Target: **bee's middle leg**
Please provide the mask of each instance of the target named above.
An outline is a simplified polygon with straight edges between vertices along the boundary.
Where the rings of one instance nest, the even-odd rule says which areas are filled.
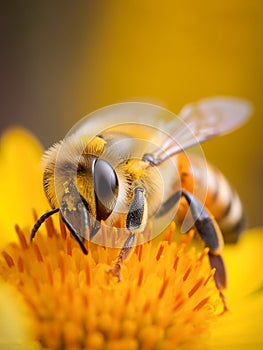
[[[143,231],[145,227],[147,219],[147,212],[148,214],[147,206],[147,202],[145,196],[144,189],[141,187],[136,187],[134,190],[134,195],[127,215],[126,222],[126,227],[130,233],[123,246],[120,252],[116,262],[113,268],[108,269],[107,272],[111,273],[117,277],[120,282],[121,279],[121,268],[124,261],[128,256],[134,244],[136,234],[137,234]]]

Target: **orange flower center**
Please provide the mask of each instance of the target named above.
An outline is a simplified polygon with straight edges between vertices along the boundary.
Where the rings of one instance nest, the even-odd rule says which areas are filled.
[[[20,244],[12,243],[2,253],[3,259],[0,260],[0,273],[6,281],[16,286],[26,300],[35,326],[34,331],[35,338],[45,347],[53,349],[132,349],[185,349],[201,347],[200,338],[205,337],[211,324],[223,310],[223,304],[213,278],[214,272],[209,265],[206,248],[200,252],[189,246],[192,235],[188,235],[178,244],[172,241],[176,226],[171,224],[164,239],[159,243],[152,241],[136,247],[122,267],[122,281],[118,282],[112,275],[105,271],[113,264],[118,255],[118,250],[89,243],[89,255],[85,256],[75,241],[67,232],[61,223],[60,230],[55,230],[52,220],[48,220],[46,227],[47,235],[39,233],[32,244],[28,243],[29,232],[23,232],[16,226]]]

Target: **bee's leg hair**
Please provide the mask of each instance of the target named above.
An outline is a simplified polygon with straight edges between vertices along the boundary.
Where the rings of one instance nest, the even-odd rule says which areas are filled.
[[[121,273],[121,269],[123,262],[128,256],[133,245],[135,239],[135,235],[134,233],[130,233],[123,246],[113,267],[106,270],[107,273],[110,273],[118,278],[118,282],[120,282],[122,278]]]
[[[126,220],[126,226],[130,233],[123,246],[121,250],[116,263],[113,268],[107,270],[107,272],[110,272],[117,276],[119,281],[121,280],[121,269],[123,261],[128,257],[130,251],[134,244],[136,233],[142,232],[145,226],[145,221],[147,216],[145,213],[147,210],[147,203],[144,194],[144,189],[140,187],[136,187],[134,191],[134,196],[129,209]]]
[[[85,201],[80,195],[77,188],[75,183],[73,180],[69,180],[65,185],[65,192],[62,197],[60,205],[60,213],[63,221],[69,230],[80,246],[84,254],[88,254],[87,248],[86,248],[84,243],[86,239],[87,235],[87,230],[90,225],[90,218],[87,210]]]

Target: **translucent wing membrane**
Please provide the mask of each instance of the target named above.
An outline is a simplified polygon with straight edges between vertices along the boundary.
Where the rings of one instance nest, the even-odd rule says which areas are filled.
[[[201,100],[196,103],[188,104],[180,111],[179,115],[188,125],[196,137],[200,142],[210,138],[211,137],[231,131],[244,123],[252,113],[252,107],[250,103],[244,100],[236,98],[219,97],[217,98],[208,98]]]
[[[229,132],[243,124],[249,117],[252,113],[252,107],[250,103],[242,99],[225,97],[215,97],[211,98],[207,98],[194,103],[189,104],[183,107],[179,114],[179,118],[173,120],[167,124],[166,129],[170,136],[161,147],[146,157],[154,164],[159,164],[163,161],[171,156],[196,144],[207,140],[215,136]]]

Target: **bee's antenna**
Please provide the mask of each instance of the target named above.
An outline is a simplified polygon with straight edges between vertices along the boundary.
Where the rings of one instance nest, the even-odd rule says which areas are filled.
[[[45,221],[51,216],[59,211],[59,208],[56,208],[44,214],[38,219],[33,228],[31,232],[31,234],[30,239],[32,243],[32,241],[34,238],[36,233],[44,221]]]

